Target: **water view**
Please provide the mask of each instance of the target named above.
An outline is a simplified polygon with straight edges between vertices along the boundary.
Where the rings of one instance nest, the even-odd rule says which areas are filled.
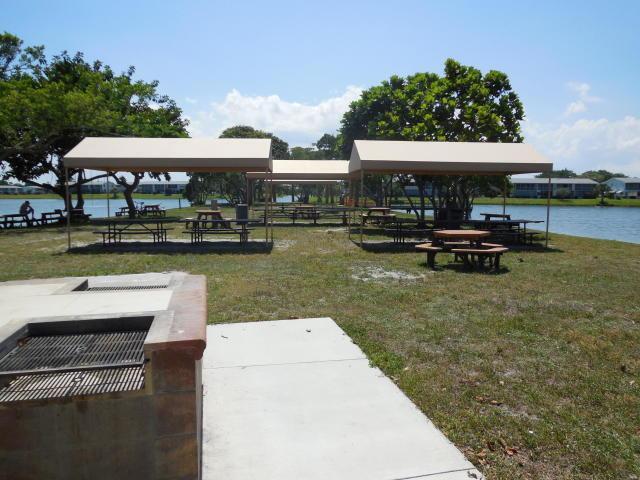
[[[601,239],[616,240],[634,243],[640,243],[640,208],[606,207],[588,207],[552,206],[550,213],[550,231],[556,233]],[[507,205],[505,212],[515,219],[546,220],[546,207],[537,205],[523,205],[511,206]],[[472,219],[483,219],[481,213],[502,213],[502,205],[478,205],[473,208]],[[530,228],[544,230],[544,224],[533,224]]]
[[[563,234],[636,243],[640,243],[640,208],[552,206],[551,210],[550,231]],[[516,219],[546,220],[546,207],[535,205],[508,206],[506,212]],[[37,199],[30,199],[37,219],[41,213],[63,208],[63,200],[53,199]],[[107,203],[105,199],[86,199],[84,210],[94,218],[102,218],[107,216]],[[189,202],[184,199],[167,198],[144,200],[145,204],[160,204],[163,209],[172,209],[190,206]],[[0,215],[17,213],[24,199],[0,199]],[[472,219],[482,219],[481,213],[502,213],[502,205],[476,205],[472,214]],[[111,215],[119,208],[126,205],[124,199],[112,199],[110,203]],[[533,224],[531,228],[544,230],[544,224]],[[288,201],[290,197],[279,197],[278,201]],[[222,204],[227,203],[223,200],[218,201]]]

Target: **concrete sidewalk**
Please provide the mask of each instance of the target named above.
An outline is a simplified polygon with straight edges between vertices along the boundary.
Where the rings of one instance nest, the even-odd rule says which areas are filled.
[[[309,319],[216,325],[208,327],[206,348],[203,361],[204,407],[204,452],[203,479],[208,480],[348,480],[401,480],[405,479],[464,480],[483,478],[474,467],[380,370],[371,367],[363,353],[330,318]]]

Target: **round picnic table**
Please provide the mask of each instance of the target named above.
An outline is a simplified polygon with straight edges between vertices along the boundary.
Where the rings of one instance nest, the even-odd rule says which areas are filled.
[[[478,245],[482,239],[490,236],[492,232],[483,230],[469,230],[459,229],[457,230],[438,230],[433,232],[434,238],[441,242],[445,240],[462,241],[468,241],[472,245]]]
[[[491,232],[482,230],[466,230],[460,229],[458,230],[438,230],[433,232],[435,238],[444,239],[467,240],[472,241],[476,241],[483,238],[490,236]]]

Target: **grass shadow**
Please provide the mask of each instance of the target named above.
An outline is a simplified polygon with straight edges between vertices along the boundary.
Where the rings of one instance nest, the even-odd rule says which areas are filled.
[[[73,247],[65,252],[59,253],[56,255],[70,253],[76,254],[129,253],[166,254],[245,254],[266,254],[271,253],[273,246],[272,242],[266,243],[263,241],[250,241],[244,244],[234,241],[220,240],[222,241],[207,241],[195,245],[185,242],[174,242],[170,241],[162,243],[140,242],[125,242],[114,245],[104,245],[101,243],[94,243],[83,246]]]

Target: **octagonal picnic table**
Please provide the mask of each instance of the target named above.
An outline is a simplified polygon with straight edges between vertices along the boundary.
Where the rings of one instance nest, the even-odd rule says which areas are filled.
[[[491,235],[491,231],[479,230],[459,229],[457,230],[438,230],[433,232],[434,238],[442,241],[446,240],[463,241],[469,241],[471,245],[477,244],[481,242],[481,240]]]

